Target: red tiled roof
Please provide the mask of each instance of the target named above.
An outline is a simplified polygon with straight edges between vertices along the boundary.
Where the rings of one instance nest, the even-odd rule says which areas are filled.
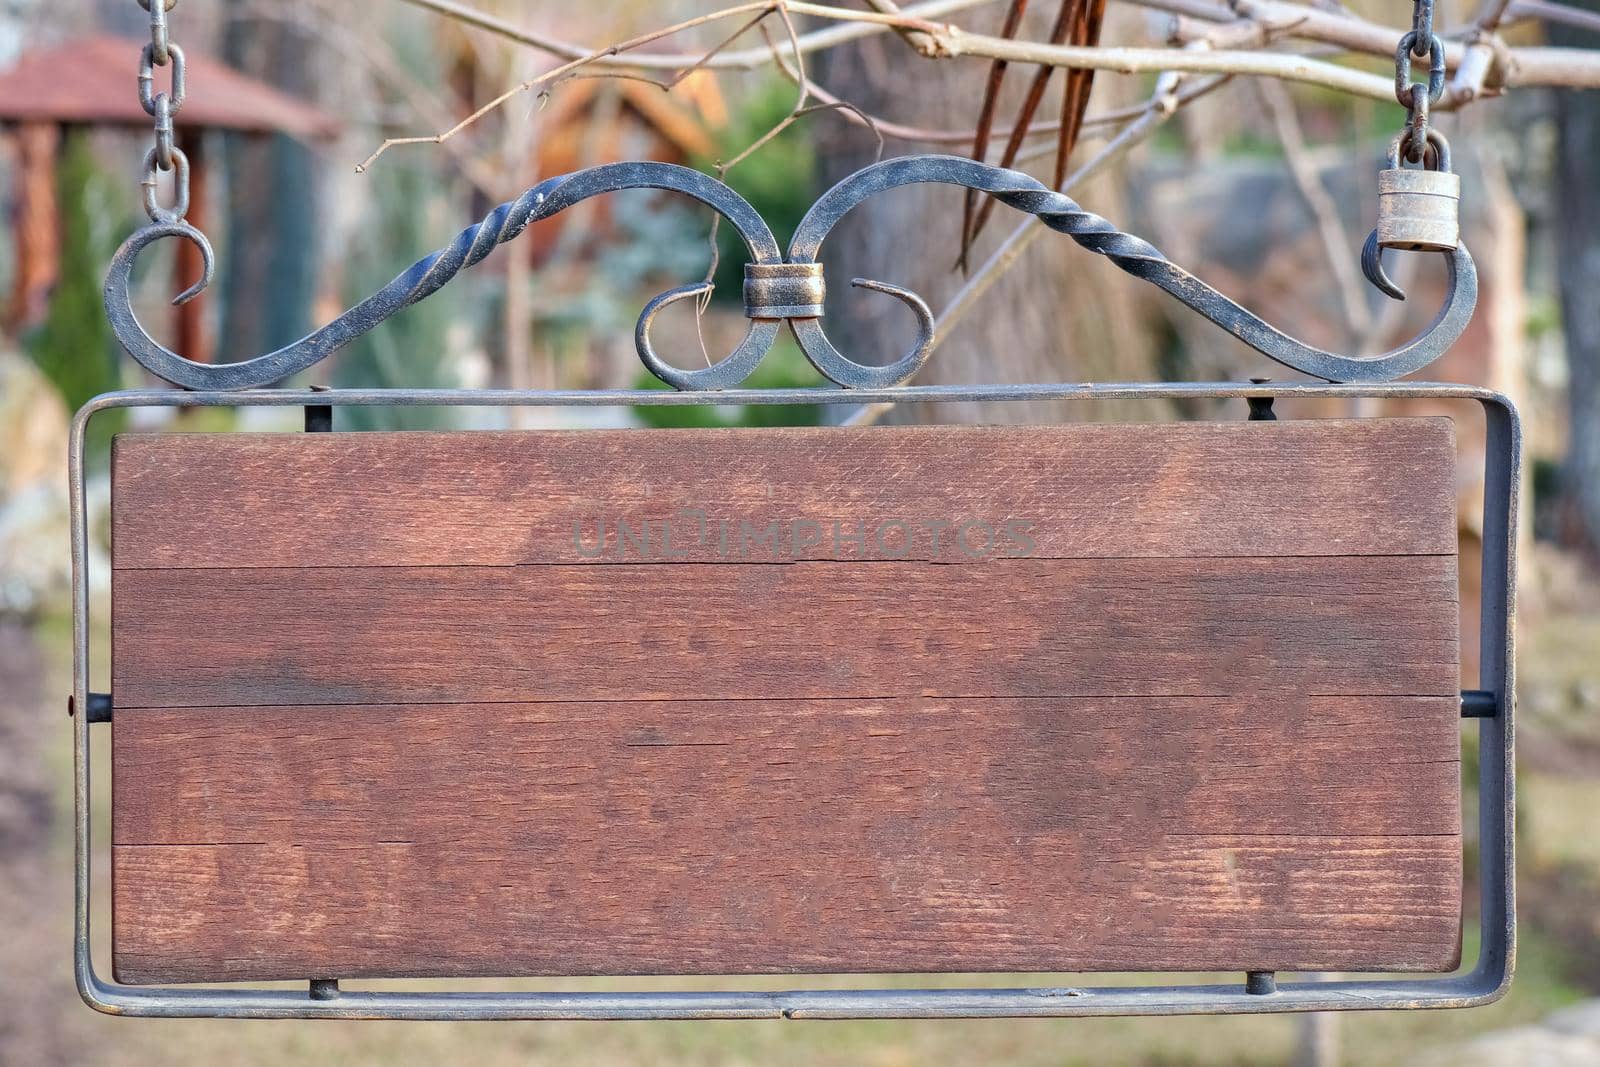
[[[152,121],[140,105],[136,91],[139,57],[143,42],[129,38],[96,36],[74,39],[57,46],[23,53],[16,64],[0,74],[0,122],[40,122],[147,125]],[[185,50],[187,99],[174,119],[175,125],[283,133],[305,140],[336,136],[340,121],[309,104],[205,56]],[[166,69],[156,68],[156,89],[169,84]]]

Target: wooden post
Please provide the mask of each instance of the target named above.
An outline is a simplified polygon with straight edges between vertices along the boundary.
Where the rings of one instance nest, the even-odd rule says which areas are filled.
[[[49,295],[57,280],[60,263],[60,224],[55,184],[55,174],[61,128],[54,122],[28,122],[18,125],[16,135],[18,166],[18,201],[14,222],[15,244],[17,255],[13,292],[6,314],[6,325],[12,332],[40,322],[47,308]]]
[[[190,161],[190,201],[187,220],[203,232],[207,229],[207,172],[203,151],[203,132],[196,127],[181,127],[178,132],[179,146]],[[208,363],[212,361],[211,333],[205,327],[204,301],[192,301],[176,308],[176,351],[195,362]],[[203,273],[203,261],[199,249],[191,242],[179,241],[174,259],[173,293],[182,292]]]

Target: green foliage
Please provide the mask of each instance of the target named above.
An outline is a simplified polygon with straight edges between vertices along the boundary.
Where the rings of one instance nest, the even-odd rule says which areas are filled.
[[[819,404],[789,404],[785,405],[733,405],[639,406],[632,409],[635,418],[644,425],[655,428],[717,428],[816,425],[822,422],[823,406]],[[812,387],[822,384],[821,378],[790,338],[784,336],[745,382],[747,387],[772,389]],[[636,388],[668,390],[672,388],[644,370],[634,384]]]
[[[441,245],[469,220],[465,203],[448,194],[460,185],[439,172],[439,159],[426,154],[394,153],[364,175],[368,198],[350,246],[333,253],[343,259],[342,304],[347,307],[370,296],[418,258]],[[352,343],[334,358],[328,382],[339,387],[392,388],[453,388],[463,384],[449,354],[448,331],[453,320],[485,321],[484,289],[499,290],[498,279],[482,268],[459,276],[444,291],[399,313]],[[436,23],[421,12],[406,12],[385,23],[385,39],[397,62],[423,84],[446,84],[449,49],[441,46]],[[459,423],[460,409],[419,407],[346,407],[336,412],[336,425],[340,430],[445,428]]]
[[[725,182],[747,200],[771,226],[781,246],[785,244],[816,196],[816,157],[804,119],[790,126],[728,172]],[[745,405],[646,406],[633,409],[634,418],[644,425],[657,428],[688,427],[717,428],[810,425],[822,423],[823,407],[817,404]],[[791,114],[796,92],[790,83],[774,78],[744,96],[730,123],[719,133],[715,158],[692,161],[699,169],[715,170],[718,164],[743,151]],[[824,381],[785,334],[744,384],[749,387],[774,389],[816,387]],[[723,305],[742,306],[743,270],[749,254],[733,229],[725,224],[718,227],[714,301]],[[671,388],[643,370],[634,386],[649,389]]]
[[[98,169],[86,131],[74,131],[66,137],[57,167],[57,192],[61,225],[61,258],[59,278],[51,296],[46,321],[25,340],[25,350],[74,411],[95,395],[121,387],[119,351],[104,312],[101,293],[102,277],[120,235],[125,228],[107,177]],[[109,438],[124,422],[123,410],[102,412],[90,423],[87,456],[104,457]]]
[[[808,125],[814,118],[800,119],[729,171],[724,181],[748,201],[771,226],[782,247],[816,197],[816,159]],[[774,78],[746,95],[725,128],[719,132],[715,158],[692,161],[700,169],[713,170],[721,162],[738,155],[789,115],[797,95],[792,83]],[[743,265],[749,257],[733,228],[723,224],[718,231],[719,262],[713,280],[716,285],[715,300],[735,304],[742,303]]]
[[[335,361],[330,381],[336,386],[376,388],[448,388],[460,384],[447,358],[447,330],[453,309],[462,305],[460,280],[453,295],[421,301],[353,342]],[[361,242],[350,249],[345,279],[345,303],[353,304],[379,289],[398,273],[397,264],[407,264],[440,242],[425,223],[429,215],[427,207],[439,188],[437,176],[424,169],[387,161],[369,175],[374,187],[369,217],[360,228]],[[452,424],[452,409],[420,407],[349,407],[338,414],[341,430],[438,428]]]
[[[1528,293],[1527,298],[1527,308],[1523,334],[1530,340],[1538,340],[1559,334],[1563,327],[1560,302],[1553,293]]]

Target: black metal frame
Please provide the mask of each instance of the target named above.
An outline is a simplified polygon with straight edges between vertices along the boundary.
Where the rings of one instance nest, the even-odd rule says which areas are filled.
[[[1151,383],[1136,384],[754,390],[720,392],[381,390],[211,392],[133,391],[100,396],[77,413],[71,436],[72,548],[74,583],[74,707],[87,709],[74,722],[75,867],[75,970],[79,992],[90,1006],[109,1014],[162,1017],[448,1019],[914,1018],[1208,1014],[1463,1007],[1485,1004],[1502,997],[1511,979],[1515,951],[1513,733],[1514,578],[1521,435],[1518,413],[1506,397],[1484,388],[1432,383],[1322,384]],[[1254,972],[1238,984],[1183,986],[636,992],[491,992],[342,990],[329,980],[312,981],[306,990],[131,986],[105,981],[94,970],[91,955],[90,745],[94,722],[110,718],[89,690],[89,593],[83,460],[86,428],[97,413],[113,408],[280,406],[331,409],[348,406],[567,406],[1174,399],[1328,398],[1473,400],[1483,408],[1486,424],[1480,688],[1463,695],[1463,712],[1479,722],[1480,954],[1474,966],[1464,973],[1432,978],[1388,978],[1277,984],[1270,972]]]

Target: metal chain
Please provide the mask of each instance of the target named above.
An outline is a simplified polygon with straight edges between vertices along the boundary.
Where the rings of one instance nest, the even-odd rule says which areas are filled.
[[[1429,114],[1431,106],[1439,101],[1444,91],[1446,70],[1443,43],[1434,31],[1434,0],[1415,0],[1412,29],[1401,38],[1395,53],[1395,94],[1397,100],[1409,113],[1401,140],[1404,157],[1412,163],[1422,163],[1427,155],[1430,139]],[[1412,73],[1413,59],[1428,61],[1427,81],[1414,80]]]
[[[186,94],[186,70],[183,50],[169,38],[167,15],[178,0],[137,0],[150,15],[151,42],[142,48],[138,72],[138,97],[143,108],[154,120],[154,147],[146,154],[140,183],[145,211],[153,222],[161,224],[182,223],[189,206],[189,161],[175,143],[173,119],[183,105]],[[174,179],[174,203],[169,207],[160,206],[157,195],[158,172],[172,172]],[[170,90],[155,91],[155,67],[171,67]]]

